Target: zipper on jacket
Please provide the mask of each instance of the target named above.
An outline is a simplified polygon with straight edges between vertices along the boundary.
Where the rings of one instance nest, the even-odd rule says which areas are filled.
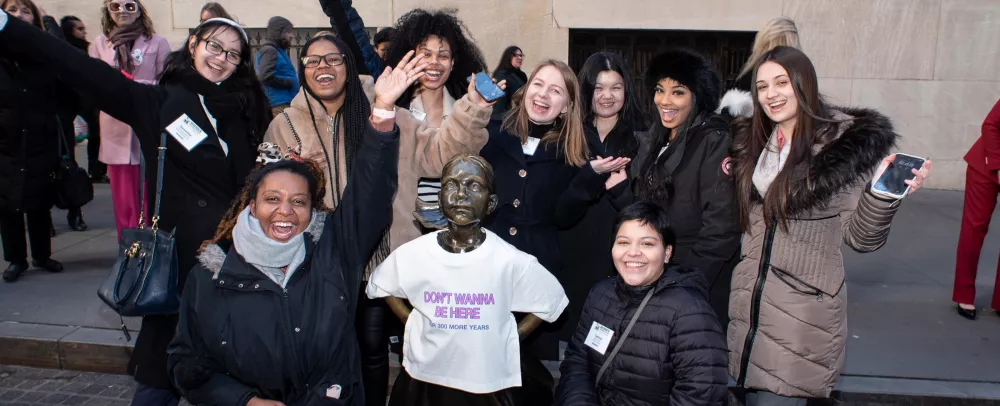
[[[747,334],[740,360],[740,371],[736,386],[745,387],[746,377],[749,365],[749,360],[752,348],[759,325],[760,309],[764,285],[770,265],[770,260],[774,237],[777,229],[773,226],[766,229],[758,275],[754,288],[751,300],[751,312],[750,327]]]

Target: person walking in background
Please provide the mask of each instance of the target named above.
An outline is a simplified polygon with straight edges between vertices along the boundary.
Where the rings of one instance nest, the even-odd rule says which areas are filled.
[[[5,282],[16,282],[27,269],[28,244],[31,249],[32,265],[54,272],[63,271],[63,265],[51,258],[52,223],[50,210],[54,203],[55,189],[51,176],[59,160],[59,138],[58,115],[61,111],[60,84],[54,72],[39,64],[16,60],[6,53],[0,53],[0,169],[0,230],[5,260],[10,263],[1,276]],[[41,12],[31,0],[2,0],[0,4],[2,20],[15,19],[36,35],[45,36]],[[28,47],[27,52],[35,52]]]
[[[581,108],[583,116],[583,129],[591,160],[612,156],[633,159],[636,155],[640,146],[635,132],[644,132],[648,128],[643,119],[630,67],[619,54],[611,52],[598,52],[589,57],[578,74],[581,90]],[[560,232],[559,240],[564,269],[571,270],[572,276],[564,280],[564,287],[570,300],[564,332],[567,337],[575,331],[577,321],[588,293],[596,283],[614,274],[614,265],[607,249],[613,238],[613,225],[619,211],[611,204],[612,194],[600,191],[600,198],[587,208],[587,212],[579,222],[571,228]]]
[[[100,143],[101,139],[99,119],[100,112],[85,100],[81,100],[79,115],[85,122],[88,130],[87,145],[87,169],[93,183],[110,183],[107,174],[107,166],[99,160]],[[65,40],[85,53],[89,53],[90,43],[87,39],[87,31],[85,25],[78,17],[70,15],[62,17],[60,24]]]
[[[493,77],[497,82],[502,81],[506,81],[507,87],[505,91],[505,96],[498,101],[494,107],[492,120],[502,120],[504,115],[511,109],[511,97],[527,83],[527,75],[523,72],[522,68],[524,60],[524,52],[517,46],[509,46],[503,53],[496,67],[493,72]],[[584,99],[585,104],[587,99]]]
[[[743,255],[732,276],[728,334],[729,372],[739,386],[747,389],[746,406],[777,405],[807,405],[807,398],[828,398],[843,368],[847,338],[845,274],[841,245],[846,244],[857,252],[874,252],[888,240],[891,222],[902,201],[880,197],[871,192],[871,182],[882,174],[896,156],[890,152],[899,137],[889,119],[875,110],[833,107],[822,101],[813,63],[797,48],[780,46],[764,53],[754,64],[754,110],[752,118],[740,117],[733,121],[732,173],[743,240]],[[914,179],[906,181],[912,193],[917,191],[930,172],[931,163],[928,159],[920,170],[913,169]]]
[[[91,45],[88,55],[101,60],[120,71],[126,77],[142,84],[156,84],[170,52],[170,45],[165,38],[156,34],[151,18],[142,3],[132,0],[105,0],[102,12],[102,32]],[[140,149],[139,140],[130,126],[102,111],[100,115],[100,160],[107,164],[118,236],[120,238],[123,229],[137,227],[140,221],[139,217],[142,210],[139,196],[144,175],[140,173]]]
[[[397,31],[391,27],[386,27],[377,32],[373,39],[373,45],[378,56],[384,61],[386,58],[387,52],[391,44],[392,38]]]
[[[264,91],[269,100],[272,113],[275,117],[289,106],[299,89],[299,81],[288,53],[293,37],[293,24],[287,19],[276,15],[268,21],[265,39],[257,54],[256,62],[258,78],[264,87]]]
[[[1000,192],[1000,179],[997,174],[1000,169],[1000,100],[991,110],[982,124],[980,137],[973,145],[964,158],[967,163],[965,196],[955,272],[955,279],[952,299],[957,305],[958,314],[973,321],[977,315],[975,303],[976,290],[975,285],[981,251]],[[998,272],[990,307],[1000,316],[1000,264],[998,264]]]
[[[618,276],[600,281],[587,296],[583,313],[560,366],[561,376],[556,392],[556,406],[627,405],[714,406],[723,405],[728,395],[726,367],[727,357],[725,337],[708,300],[708,284],[702,272],[671,262],[675,237],[669,225],[671,221],[664,209],[651,202],[637,202],[625,208],[612,224],[615,238],[605,243],[605,251],[610,250]],[[601,329],[613,332],[600,341],[591,340]]]
[[[200,14],[200,22],[202,23],[210,19],[215,18],[223,18],[233,20],[235,20],[224,8],[222,5],[216,2],[207,2],[202,8]]]
[[[69,159],[76,163],[76,119],[78,115],[82,115],[88,107],[83,104],[83,100],[65,85],[61,85],[59,93],[58,113],[59,123],[62,127],[63,142]],[[80,39],[86,37],[86,29],[78,19],[74,22],[75,16],[68,20],[64,16],[63,21],[70,27],[60,27],[52,16],[43,16],[43,23],[49,33],[68,42],[78,48],[88,42]],[[67,223],[70,229],[76,231],[85,231],[89,228],[83,218],[82,207],[66,207],[67,213]],[[54,224],[51,228],[51,236],[55,236]],[[87,52],[87,48],[82,48],[82,52]]]

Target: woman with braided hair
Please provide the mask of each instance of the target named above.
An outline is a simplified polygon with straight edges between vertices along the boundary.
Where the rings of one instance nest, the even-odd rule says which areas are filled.
[[[229,210],[214,238],[203,246],[183,294],[177,332],[168,350],[168,369],[173,383],[192,404],[268,406],[283,405],[365,405],[354,319],[364,269],[392,218],[392,200],[396,191],[400,133],[396,119],[376,110],[363,128],[348,180],[332,214],[324,211],[323,197],[327,181],[315,161],[275,160],[252,172],[238,202]],[[422,76],[423,65],[411,55],[381,75],[374,87],[377,102],[394,103],[403,90]],[[332,57],[322,54],[320,67]],[[261,150],[277,147],[265,142]]]
[[[418,179],[429,176],[439,176],[444,163],[453,156],[462,153],[476,153],[486,143],[488,135],[486,129],[493,105],[485,101],[477,92],[465,90],[469,95],[456,102],[455,113],[440,124],[440,128],[432,128],[405,109],[396,109],[397,100],[383,100],[372,89],[372,77],[358,74],[362,61],[353,54],[343,40],[330,34],[320,34],[308,41],[303,48],[299,74],[303,86],[288,108],[273,120],[265,136],[265,141],[272,142],[282,149],[291,148],[304,158],[316,161],[323,169],[329,191],[324,199],[325,205],[335,208],[340,204],[366,123],[364,118],[372,114],[394,116],[401,133],[398,172],[401,186],[393,202],[393,222],[374,254],[361,282],[366,282],[372,270],[386,258],[391,250],[419,236],[420,232],[413,219]],[[381,299],[372,300],[362,298],[358,310],[358,329],[361,343],[366,391],[374,404],[378,403],[375,399],[385,400],[389,377],[388,338],[383,322],[387,311]],[[411,50],[405,60],[414,57],[419,65],[428,66],[426,57]],[[365,284],[359,283],[354,289],[361,292]]]

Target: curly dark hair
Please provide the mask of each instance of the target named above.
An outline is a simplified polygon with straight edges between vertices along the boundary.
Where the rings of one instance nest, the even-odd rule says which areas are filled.
[[[434,35],[441,38],[450,45],[454,66],[445,85],[448,92],[457,99],[467,94],[468,78],[472,75],[486,70],[486,64],[481,52],[469,33],[468,28],[457,18],[455,10],[441,10],[429,11],[422,9],[414,9],[399,18],[394,27],[396,31],[391,40],[386,57],[386,66],[395,67],[409,51],[414,50],[430,36]],[[420,86],[418,81],[397,100],[397,106],[408,108],[415,90]]]

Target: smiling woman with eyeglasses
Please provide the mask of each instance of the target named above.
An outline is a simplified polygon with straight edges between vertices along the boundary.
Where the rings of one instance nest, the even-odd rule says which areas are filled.
[[[156,185],[157,154],[163,134],[166,154],[163,167],[162,209],[158,225],[162,230],[173,230],[180,273],[178,286],[183,288],[188,272],[196,262],[196,253],[203,242],[213,236],[217,225],[254,166],[255,151],[270,116],[264,95],[249,58],[250,49],[247,36],[237,22],[223,19],[208,20],[195,29],[183,48],[173,52],[164,60],[142,53],[141,64],[134,48],[128,57],[140,70],[148,64],[164,66],[157,85],[130,80],[121,70],[76,51],[72,46],[4,13],[0,13],[0,56],[21,63],[29,63],[51,70],[105,113],[131,127],[147,165],[147,184]],[[175,405],[178,401],[167,376],[166,349],[176,329],[177,315],[144,317],[128,370],[140,384],[133,405]],[[184,132],[163,130],[175,122],[187,122]],[[128,0],[124,0],[118,13],[128,14]],[[140,16],[123,16],[131,24],[141,20]],[[141,5],[137,4],[138,13],[144,15]]]

